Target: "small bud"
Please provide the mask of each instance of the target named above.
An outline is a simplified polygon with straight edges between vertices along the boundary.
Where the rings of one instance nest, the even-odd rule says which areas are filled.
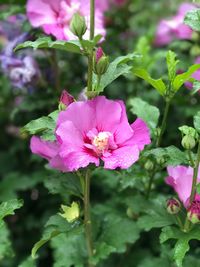
[[[153,170],[154,166],[154,163],[149,159],[145,162],[144,167],[147,171],[149,171]]]
[[[62,110],[66,110],[66,109],[70,104],[74,102],[74,100],[73,96],[69,94],[66,90],[63,90],[60,98],[59,103],[58,109],[61,111]]]
[[[158,157],[157,156],[156,161],[158,165],[163,165],[166,161],[164,157]]]
[[[70,23],[70,29],[74,35],[75,35],[79,38],[83,38],[82,37],[85,33],[87,29],[86,22],[85,23],[85,18],[77,13],[75,13],[72,18],[71,22]]]
[[[195,147],[196,143],[195,138],[190,135],[185,135],[183,138],[181,143],[183,147],[184,148],[188,150],[193,149]]]
[[[108,56],[105,55],[102,49],[102,48],[99,47],[96,52],[94,60],[94,73],[98,75],[102,75],[107,71],[109,64],[109,60]]]
[[[167,209],[168,213],[172,214],[176,214],[180,211],[181,207],[181,203],[175,198],[170,198],[172,199],[168,199],[167,202]]]
[[[59,213],[59,215],[63,217],[65,219],[70,223],[71,223],[77,219],[78,219],[80,214],[79,207],[78,203],[74,202],[72,202],[71,206],[69,206],[61,205],[61,208],[64,213]]]
[[[200,201],[198,200],[194,200],[188,209],[187,216],[188,220],[189,220],[194,224],[199,223],[200,221]]]
[[[156,128],[154,131],[155,136],[158,137],[160,136],[161,130],[160,128]]]

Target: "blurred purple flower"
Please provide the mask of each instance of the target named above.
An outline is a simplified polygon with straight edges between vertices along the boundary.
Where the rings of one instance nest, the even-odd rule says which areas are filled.
[[[1,66],[3,73],[7,75],[14,86],[18,88],[22,88],[27,86],[35,82],[40,75],[39,69],[36,62],[33,57],[26,52],[22,54],[16,54],[12,51],[18,44],[24,42],[29,38],[28,33],[23,33],[19,34],[21,30],[15,27],[21,23],[16,23],[20,20],[21,22],[22,20],[21,16],[16,16],[14,17],[9,17],[7,21],[0,26],[0,34],[5,37],[4,48],[0,54],[0,58]],[[10,35],[13,29],[10,24],[14,25],[14,28],[17,32],[17,37],[14,33],[12,40]]]
[[[161,46],[166,45],[170,43],[175,39],[191,39],[193,30],[188,26],[184,24],[184,17],[188,11],[189,11],[198,7],[197,6],[193,4],[189,3],[185,3],[181,4],[176,15],[168,19],[165,19],[161,20],[157,27],[155,39],[155,42],[154,40],[156,46]]]
[[[197,71],[193,73],[191,77],[198,81],[200,81],[200,69],[197,70]],[[193,83],[189,81],[188,81],[183,84],[187,87],[185,88],[192,89],[193,87]],[[197,57],[195,61],[195,64],[200,64],[200,57]],[[200,93],[200,87],[198,92]]]

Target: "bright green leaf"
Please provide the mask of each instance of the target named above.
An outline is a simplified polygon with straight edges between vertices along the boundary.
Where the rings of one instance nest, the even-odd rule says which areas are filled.
[[[133,69],[133,73],[138,77],[141,78],[147,82],[153,87],[163,96],[165,95],[166,91],[166,86],[161,78],[159,79],[153,79],[148,72],[144,69]]]
[[[17,209],[21,208],[23,205],[23,200],[13,199],[11,200],[9,200],[5,202],[1,203],[0,208],[0,221],[5,217],[9,215],[14,215],[15,213],[13,212]]]
[[[194,126],[199,133],[200,133],[200,110],[194,117]]]
[[[200,69],[200,64],[195,64],[193,65],[185,72],[176,76],[174,80],[172,86],[173,84],[173,88],[174,92],[177,92],[184,83],[189,80],[189,79],[193,73],[199,69]]]
[[[167,53],[166,58],[168,70],[168,76],[170,81],[173,81],[176,75],[176,65],[178,64],[179,60],[176,60],[176,54],[172,51],[170,49]]]

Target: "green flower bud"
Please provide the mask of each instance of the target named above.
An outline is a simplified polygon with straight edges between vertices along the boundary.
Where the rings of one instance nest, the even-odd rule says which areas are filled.
[[[154,166],[154,163],[149,159],[145,162],[144,167],[147,171],[149,171],[153,170]]]
[[[183,147],[184,148],[188,150],[193,149],[195,147],[196,143],[195,138],[190,135],[185,135],[183,138],[181,143]]]
[[[100,46],[97,50],[95,55],[94,56],[94,70],[93,68],[94,73],[98,75],[102,75],[107,71],[109,64],[109,57],[105,55],[101,47]]]
[[[170,198],[172,199],[168,199],[167,202],[167,210],[169,214],[176,214],[180,211],[181,207],[181,203],[175,198]]]
[[[156,161],[158,165],[163,165],[166,161],[167,160],[163,157],[160,157],[156,158]]]
[[[70,23],[70,29],[74,35],[75,35],[79,38],[83,38],[82,37],[85,33],[87,29],[86,22],[85,23],[85,18],[77,13],[75,13],[72,18],[71,22]]]

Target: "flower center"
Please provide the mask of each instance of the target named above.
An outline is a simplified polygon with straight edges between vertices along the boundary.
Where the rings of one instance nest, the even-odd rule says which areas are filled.
[[[106,150],[107,148],[108,150],[109,142],[109,138],[111,135],[111,133],[107,132],[99,132],[97,136],[95,136],[92,142],[92,145],[95,146],[96,150],[100,152],[102,152]]]

